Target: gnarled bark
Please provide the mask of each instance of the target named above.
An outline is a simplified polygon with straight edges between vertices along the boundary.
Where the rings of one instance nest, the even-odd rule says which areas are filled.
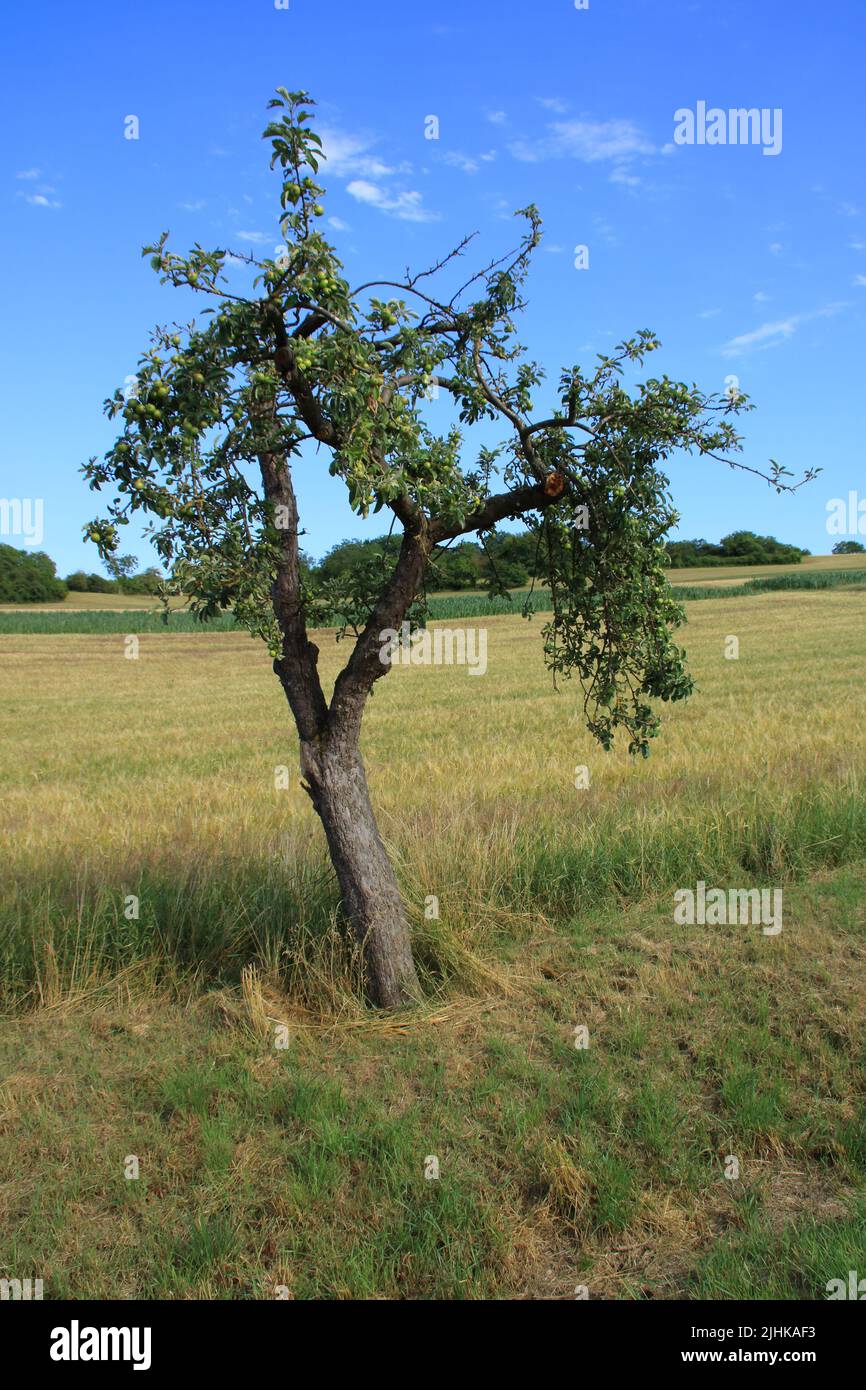
[[[331,731],[314,741],[301,741],[301,766],[305,787],[323,824],[332,863],[338,878],[343,908],[363,953],[369,991],[374,1002],[387,1009],[418,1000],[419,991],[406,915],[394,872],[379,834],[370,801],[362,757],[355,737]]]

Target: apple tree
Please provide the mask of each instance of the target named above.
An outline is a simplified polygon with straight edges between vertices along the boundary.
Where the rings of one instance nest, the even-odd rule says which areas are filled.
[[[312,126],[312,100],[280,87],[265,134],[279,181],[280,253],[257,261],[253,291],[234,292],[226,248],[175,253],[165,234],[145,251],[164,283],[192,289],[208,303],[200,321],[155,329],[139,365],[135,390],[117,391],[105,406],[123,430],[105,456],[84,466],[92,488],[110,492],[105,511],[87,530],[106,560],[117,554],[121,526],[143,512],[173,586],[203,619],[229,607],[238,622],[267,642],[298,733],[302,781],[322,822],[345,914],[362,949],[369,995],[380,1006],[393,1007],[417,998],[418,986],[404,904],[371,807],[359,738],[367,697],[391,664],[381,636],[415,613],[436,556],[463,537],[488,535],[508,519],[522,519],[537,535],[537,567],[551,588],[552,614],[543,629],[543,652],[555,677],[579,681],[588,728],[605,748],[621,728],[633,752],[645,755],[659,724],[653,702],[683,699],[692,685],[673,635],[683,615],[666,578],[665,538],[676,518],[662,464],[676,450],[746,468],[730,457],[742,448],[732,417],[751,407],[744,395],[713,396],[662,375],[627,389],[624,377],[660,345],[644,330],[586,369],[566,365],[545,414],[533,407],[544,377],[515,336],[526,277],[542,228],[534,206],[521,210],[524,229],[512,251],[468,275],[457,275],[469,238],[429,268],[352,286],[323,229],[322,144]],[[360,518],[384,508],[400,540],[389,563],[366,567],[352,589],[350,622],[356,639],[327,699],[311,631],[335,620],[335,603],[312,591],[302,563],[293,464],[311,442]],[[431,429],[426,401],[434,387],[454,403],[446,429]],[[468,451],[473,425],[499,421],[501,442]],[[781,491],[786,471],[772,461],[762,477]]]

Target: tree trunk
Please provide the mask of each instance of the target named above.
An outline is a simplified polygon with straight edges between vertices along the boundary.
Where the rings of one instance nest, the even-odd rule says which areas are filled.
[[[388,1009],[419,1000],[420,990],[413,961],[408,923],[394,872],[380,837],[372,808],[356,730],[336,732],[333,728],[314,740],[301,740],[301,766],[305,784],[325,830],[331,859],[338,877],[343,907],[363,953],[369,994],[375,1004]]]
[[[428,551],[414,530],[404,534],[397,565],[337,680],[330,706],[326,702],[317,667],[318,650],[307,634],[300,579],[297,504],[286,456],[263,452],[259,459],[267,502],[281,510],[282,522],[273,534],[281,552],[272,590],[273,609],[282,633],[282,649],[274,664],[292,711],[299,736],[303,782],[322,821],[340,889],[343,907],[361,949],[369,995],[375,1004],[388,1009],[419,1000],[420,990],[413,962],[410,935],[401,895],[373,815],[360,748],[360,729],[366,700],[375,682],[387,673],[391,662],[382,659],[383,631],[399,627],[421,581]],[[318,406],[311,395],[305,406],[316,424]],[[291,371],[291,358],[282,366]]]

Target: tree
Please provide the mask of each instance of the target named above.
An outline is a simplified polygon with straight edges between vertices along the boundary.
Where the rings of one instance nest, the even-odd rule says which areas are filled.
[[[832,554],[844,554],[866,553],[866,546],[859,542],[852,540],[837,542],[832,549]]]
[[[122,592],[125,581],[131,578],[135,571],[137,561],[135,555],[122,555],[108,554],[105,559],[105,566],[111,578],[116,581]]]
[[[167,249],[167,233],[145,251],[162,280],[206,296],[211,314],[206,324],[156,328],[140,364],[136,397],[117,391],[105,409],[124,420],[124,431],[102,460],[91,459],[84,470],[93,488],[111,488],[109,507],[87,530],[105,557],[116,552],[120,527],[143,509],[173,583],[203,618],[231,605],[238,620],[267,641],[298,732],[302,781],[323,824],[346,915],[362,951],[370,996],[380,1006],[396,1006],[418,996],[405,907],[372,811],[358,739],[366,700],[392,661],[386,634],[418,611],[426,568],[453,540],[492,533],[505,518],[522,518],[532,527],[555,609],[542,634],[545,657],[555,676],[578,675],[589,728],[606,748],[622,726],[633,751],[645,754],[659,722],[649,700],[680,700],[692,687],[671,633],[683,617],[665,577],[663,539],[676,518],[660,463],[676,448],[729,462],[741,445],[730,416],[748,407],[746,396],[730,402],[661,377],[627,392],[622,374],[660,345],[645,329],[585,373],[577,364],[563,370],[553,412],[535,417],[532,399],[544,376],[517,341],[515,324],[530,258],[542,235],[536,208],[522,209],[525,230],[513,250],[466,277],[456,275],[470,237],[427,270],[351,287],[322,230],[321,141],[310,126],[312,103],[305,93],[279,88],[265,133],[279,177],[283,249],[273,260],[246,258],[258,273],[250,297],[235,292],[224,272],[228,249],[178,254]],[[352,628],[358,635],[327,699],[309,629],[331,613],[302,583],[293,464],[308,441],[324,451],[359,517],[387,508],[398,536],[395,559],[379,555],[354,584]],[[481,448],[470,467],[462,464],[463,428],[485,419],[499,421],[507,431],[501,446]],[[458,420],[438,434],[426,423],[425,406],[433,384],[452,398]],[[765,479],[782,491],[786,471],[772,461]]]
[[[737,531],[723,537],[720,543],[721,553],[726,557],[741,558],[751,563],[763,564],[776,563],[799,563],[805,552],[795,546],[781,543],[771,536],[761,536],[749,531]]]
[[[154,596],[159,593],[165,578],[156,566],[151,566],[137,574],[131,574],[120,581],[121,591],[127,594],[141,594]]]
[[[799,547],[780,542],[771,536],[760,536],[750,531],[737,531],[723,537],[719,543],[712,543],[702,539],[669,542],[667,546],[667,552],[671,566],[677,568],[690,566],[800,563],[809,552]]]
[[[7,545],[0,544],[0,603],[32,603],[58,601],[66,597],[67,585],[56,576],[55,564],[45,552],[26,552]]]

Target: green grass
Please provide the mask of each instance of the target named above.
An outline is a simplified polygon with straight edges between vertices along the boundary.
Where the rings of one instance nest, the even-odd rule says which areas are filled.
[[[788,1300],[827,1298],[829,1280],[843,1279],[847,1291],[849,1270],[856,1270],[861,1278],[866,1248],[866,1200],[852,1201],[845,1217],[821,1222],[809,1216],[780,1230],[768,1229],[760,1210],[748,1213],[744,1230],[731,1240],[719,1243],[703,1255],[689,1282],[688,1297],[696,1299]]]
[[[44,1278],[47,1298],[275,1298],[421,1298],[572,1297],[579,1283],[595,1298],[824,1298],[827,1281],[862,1265],[866,1187],[862,1164],[864,873],[844,869],[789,894],[784,937],[770,941],[748,930],[702,930],[672,939],[668,909],[604,910],[519,950],[510,990],[421,1011],[397,1028],[371,1018],[317,1024],[265,988],[266,1027],[232,990],[131,997],[108,990],[77,1007],[43,1010],[29,1019],[23,1051],[21,1022],[0,1023],[3,1146],[0,1150],[0,1272]],[[290,1046],[276,1050],[272,1020],[287,1019]],[[589,1048],[576,1050],[571,1035],[576,1020],[589,1026]],[[424,1179],[426,1156],[439,1159],[440,1180]],[[123,1176],[128,1155],[139,1158],[139,1179]],[[736,1181],[724,1176],[729,1154],[741,1164]]]

